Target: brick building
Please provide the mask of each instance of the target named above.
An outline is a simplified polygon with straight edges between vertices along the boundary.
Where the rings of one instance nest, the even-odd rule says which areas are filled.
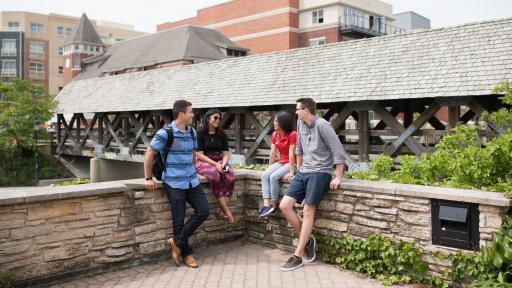
[[[400,32],[402,30],[391,26],[394,20],[391,5],[378,0],[261,0],[257,1],[249,0],[235,0],[198,10],[195,17],[157,25],[157,32],[190,24],[216,29],[241,46],[250,49],[251,54],[256,54],[331,43],[354,39],[383,35]]]

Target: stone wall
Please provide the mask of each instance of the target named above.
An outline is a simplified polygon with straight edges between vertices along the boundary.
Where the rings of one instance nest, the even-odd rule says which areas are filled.
[[[480,244],[487,245],[493,233],[499,228],[506,216],[512,201],[506,198],[500,193],[437,187],[432,187],[352,180],[345,180],[339,190],[328,192],[319,206],[317,210],[314,230],[320,233],[334,237],[339,237],[344,233],[363,238],[373,234],[377,233],[414,243],[426,251],[424,259],[430,266],[432,271],[438,272],[452,265],[448,260],[439,260],[428,256],[429,252],[441,251],[447,254],[454,253],[460,249],[432,245],[431,218],[431,198],[445,200],[479,203],[480,218],[479,216]],[[261,205],[261,183],[258,174],[253,173],[247,176],[245,185],[246,189],[244,200],[244,218],[246,222],[246,235],[253,242],[280,248],[293,252],[297,241],[296,236],[284,217],[279,211],[275,215],[262,219],[258,219],[258,209]],[[297,211],[301,214],[303,206],[296,204]],[[287,183],[282,184],[281,195],[286,189]]]
[[[0,189],[0,271],[14,271],[22,284],[40,283],[59,278],[133,265],[160,257],[168,257],[168,253],[164,251],[164,239],[172,236],[172,223],[167,198],[161,190],[144,191],[141,179],[52,188],[42,187]],[[452,254],[456,249],[431,245],[431,208],[430,199],[437,199],[478,203],[480,214],[479,220],[480,244],[485,245],[504,220],[512,203],[500,193],[352,180],[344,180],[340,189],[328,192],[317,211],[315,230],[337,238],[345,232],[357,237],[365,237],[375,232],[412,242],[427,251],[441,251]],[[265,219],[258,219],[258,208],[262,205],[261,193],[260,172],[250,171],[237,171],[236,192],[230,204],[238,224],[229,225],[214,218],[213,213],[218,210],[218,205],[207,183],[202,179],[203,186],[207,194],[212,214],[191,239],[192,244],[197,247],[243,237],[253,242],[286,250],[293,252],[297,239],[280,212]],[[451,263],[425,257],[425,261],[431,263],[431,271],[439,271]],[[301,206],[297,205],[297,211],[301,212]],[[288,184],[283,183],[282,192]]]
[[[162,190],[144,191],[141,180],[98,183],[64,187],[42,188],[0,189],[0,271],[14,271],[17,275],[17,279],[24,281],[22,286],[34,283],[35,278],[39,283],[87,272],[98,272],[114,266],[119,267],[134,265],[164,255],[164,239],[172,237],[172,222],[168,200]],[[243,206],[240,197],[244,182],[239,180],[235,187],[239,194],[232,199],[231,206],[238,223],[233,225],[227,225],[225,221],[217,221],[212,213],[190,240],[195,247],[216,243],[220,240],[232,240],[243,236],[244,228],[242,219]],[[211,212],[218,210],[218,204],[209,187],[203,180],[203,185],[209,201]],[[193,210],[189,208],[186,213],[190,216]]]

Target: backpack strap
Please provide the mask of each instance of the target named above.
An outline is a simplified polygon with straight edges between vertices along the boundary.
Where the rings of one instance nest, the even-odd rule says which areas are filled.
[[[170,150],[174,140],[174,135],[173,130],[166,126],[163,129],[166,131],[167,135],[167,140],[166,145],[164,151],[161,151],[164,153],[160,153],[162,157],[163,162],[166,163],[166,159],[169,152],[169,150]]]

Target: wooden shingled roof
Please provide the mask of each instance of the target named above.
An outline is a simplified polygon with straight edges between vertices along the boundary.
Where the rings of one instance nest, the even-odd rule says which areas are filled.
[[[59,105],[56,113],[135,111],[170,109],[176,99],[188,99],[196,108],[217,107],[239,107],[293,104],[298,97],[312,96],[318,103],[346,102],[369,100],[387,100],[490,95],[494,87],[503,80],[512,80],[512,18],[462,25],[338,43],[317,47],[304,48],[253,56],[221,60],[175,68],[170,68],[83,80],[73,81],[62,90],[57,97]]]

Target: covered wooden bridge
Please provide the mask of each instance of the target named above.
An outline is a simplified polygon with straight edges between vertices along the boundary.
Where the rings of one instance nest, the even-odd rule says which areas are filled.
[[[222,60],[176,68],[170,68],[70,82],[58,95],[57,153],[140,162],[154,132],[170,120],[173,102],[178,99],[186,99],[192,102],[199,120],[208,108],[219,108],[225,112],[221,125],[228,131],[232,152],[253,160],[268,154],[269,143],[273,114],[281,109],[295,113],[295,99],[302,97],[312,97],[317,101],[324,118],[329,119],[349,153],[360,161],[368,161],[371,154],[384,153],[391,155],[406,153],[420,154],[431,151],[435,143],[454,125],[476,121],[483,112],[496,110],[501,104],[492,90],[501,81],[512,80],[512,18],[339,43],[313,48],[306,48],[274,53]],[[481,137],[491,137],[497,133],[492,127],[486,126],[479,130]]]

